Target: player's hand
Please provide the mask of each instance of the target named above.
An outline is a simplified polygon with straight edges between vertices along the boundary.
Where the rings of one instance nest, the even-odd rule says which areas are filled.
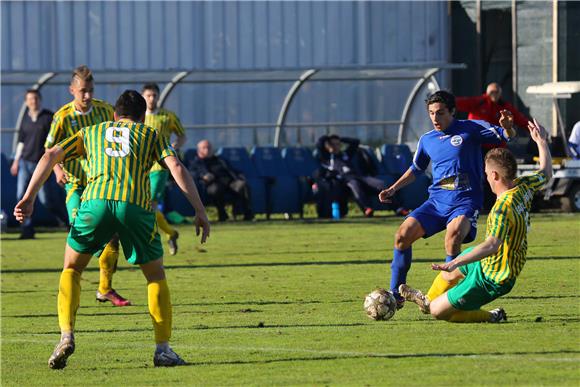
[[[56,181],[60,186],[64,186],[68,181],[66,174],[62,168],[59,168],[54,170]]]
[[[31,199],[24,199],[24,198],[18,202],[15,207],[13,213],[15,217],[18,222],[22,223],[28,218],[30,218],[33,212],[34,203],[34,199],[30,200]]]
[[[210,234],[210,225],[209,221],[205,212],[200,213],[196,212],[196,215],[194,221],[196,231],[196,235],[199,236],[201,230],[201,244],[205,243]]]
[[[547,141],[548,134],[547,133],[546,129],[538,123],[536,119],[534,117],[533,122],[528,120],[528,129],[530,133],[530,135],[534,142],[538,143],[541,142]]]
[[[513,117],[512,113],[508,110],[505,109],[500,111],[500,116],[499,123],[501,127],[507,130],[511,130],[513,127]]]
[[[19,160],[17,159],[15,159],[11,165],[10,170],[11,175],[13,176],[17,176],[19,167]]]
[[[456,268],[454,262],[452,261],[441,264],[432,264],[431,266],[433,270],[440,271],[452,272]]]
[[[396,191],[391,187],[388,188],[383,190],[379,193],[378,197],[381,203],[389,203],[392,201],[391,199],[394,195]]]

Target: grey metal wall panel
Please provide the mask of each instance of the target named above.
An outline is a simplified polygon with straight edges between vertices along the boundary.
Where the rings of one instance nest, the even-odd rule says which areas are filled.
[[[447,28],[447,4],[443,2],[300,2],[181,2],[177,1],[123,2],[71,2],[3,1],[1,5],[2,17],[2,71],[67,71],[84,62],[95,70],[234,69],[359,65],[448,60]],[[218,85],[178,86],[167,102],[168,107],[176,110],[185,125],[212,123],[245,122],[275,122],[283,97],[291,84],[259,84],[242,86]],[[313,86],[310,96],[297,99],[290,112],[292,121],[306,121],[377,119],[394,118],[406,98],[407,86],[397,86],[391,83],[351,84],[337,82]],[[44,104],[54,109],[68,101],[66,92],[58,95],[50,92]],[[352,134],[373,137],[371,128],[351,128]],[[8,121],[14,123],[17,112],[7,113],[3,107],[2,127]],[[114,102],[113,91],[104,93],[97,83],[97,95]],[[232,137],[248,143],[248,130],[244,129]],[[192,136],[190,146],[198,139]]]
[[[84,61],[96,69],[114,69],[223,68],[259,68],[381,63],[445,59],[440,47],[445,47],[445,27],[446,4],[441,2],[162,2],[41,2],[3,1],[2,6],[2,33],[5,38],[2,51],[2,69],[7,70],[66,70]]]
[[[526,88],[531,85],[537,85],[552,81],[552,2],[541,2],[529,1],[518,3],[518,45],[517,49],[518,57],[518,90],[520,90],[520,96],[525,105],[530,106],[532,115],[549,128],[551,125],[551,112],[552,108],[550,99],[525,93]]]

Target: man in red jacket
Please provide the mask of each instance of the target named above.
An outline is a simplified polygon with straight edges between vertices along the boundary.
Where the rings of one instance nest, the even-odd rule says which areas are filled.
[[[493,82],[488,85],[485,94],[479,96],[469,97],[456,97],[456,110],[468,113],[468,119],[473,120],[483,120],[495,125],[499,125],[500,111],[505,109],[511,112],[513,116],[515,125],[523,129],[527,128],[529,119],[509,103],[501,99],[502,90],[498,83]],[[493,147],[498,147],[498,145],[490,146],[486,143],[483,149],[490,149]],[[505,147],[505,144],[499,146]]]
[[[456,97],[456,111],[468,112],[468,119],[473,120],[483,120],[488,122],[493,125],[499,125],[500,111],[507,110],[512,113],[514,124],[522,129],[527,129],[529,119],[515,108],[513,105],[501,99],[502,90],[500,84],[493,82],[487,86],[485,94],[479,96],[469,97]],[[483,184],[484,188],[484,192],[483,213],[487,213],[495,201],[495,196],[491,191],[487,184]],[[484,144],[482,146],[482,155],[484,156],[491,149],[498,147],[507,148],[506,143],[496,144]]]

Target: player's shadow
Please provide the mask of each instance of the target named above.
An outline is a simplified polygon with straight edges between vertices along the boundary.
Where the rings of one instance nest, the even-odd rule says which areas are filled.
[[[357,265],[373,265],[390,263],[391,259],[367,259],[365,260],[351,260],[329,261],[309,261],[287,262],[266,262],[244,263],[233,263],[189,265],[175,265],[165,266],[165,270],[176,270],[183,269],[190,270],[208,268],[233,268],[256,267],[282,267],[305,266],[334,266]],[[0,271],[3,274],[32,273],[58,273],[62,272],[62,268],[28,268],[24,269],[9,269]],[[555,256],[551,257],[528,257],[527,260],[544,260],[548,259],[555,260],[569,260],[580,259],[580,256]],[[442,258],[414,258],[413,263],[433,263],[442,261]],[[85,268],[84,272],[95,272],[100,271],[98,267]],[[123,271],[127,270],[135,271],[135,267],[120,267],[116,270]],[[231,257],[235,260],[235,255]]]
[[[580,296],[578,295],[552,295],[530,296],[515,296],[505,295],[507,296],[502,296],[502,299],[507,299],[528,300],[535,300],[556,299],[578,299]]]
[[[537,351],[493,352],[486,352],[446,353],[405,353],[397,354],[357,353],[331,354],[320,356],[309,356],[269,359],[243,360],[209,361],[197,361],[189,362],[185,365],[191,367],[211,366],[254,365],[303,361],[331,361],[351,359],[402,359],[455,358],[476,358],[495,357],[500,359],[506,357],[510,358],[514,357],[536,355],[558,356],[565,355],[575,355],[580,354],[580,351],[568,350],[559,350],[557,351]],[[132,368],[149,368],[147,365],[131,367]]]
[[[265,324],[261,322],[257,324],[247,325],[219,326],[209,326],[199,325],[187,327],[182,326],[173,328],[172,331],[213,330],[224,330],[247,329],[272,329],[295,328],[348,328],[352,327],[365,326],[370,324],[366,323],[320,324]],[[107,329],[103,328],[95,329],[76,329],[75,334],[94,333],[98,334],[103,333],[122,333],[151,332],[151,327],[147,327],[139,328],[135,327],[129,328],[115,328]],[[43,335],[51,335],[58,334],[58,331],[46,331],[44,332],[37,332],[34,334]]]

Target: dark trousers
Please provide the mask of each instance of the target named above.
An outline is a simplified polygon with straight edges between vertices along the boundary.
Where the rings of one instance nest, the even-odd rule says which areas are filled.
[[[332,218],[332,203],[335,202],[339,203],[341,216],[344,217],[348,212],[348,194],[346,186],[343,181],[335,178],[317,178],[315,180],[317,187],[317,192],[314,193],[314,197],[316,204],[317,213],[319,218]]]
[[[251,218],[252,214],[250,202],[250,190],[245,180],[237,179],[227,183],[219,180],[213,181],[206,186],[206,191],[209,198],[217,207],[218,211],[219,220],[223,221],[228,218],[225,208],[227,196],[229,195],[233,196],[234,208],[239,208],[243,214],[245,219]]]
[[[346,178],[346,185],[352,193],[355,201],[363,212],[367,208],[372,207],[371,197],[377,195],[381,190],[385,188],[382,180],[369,176],[358,176],[354,177]]]

